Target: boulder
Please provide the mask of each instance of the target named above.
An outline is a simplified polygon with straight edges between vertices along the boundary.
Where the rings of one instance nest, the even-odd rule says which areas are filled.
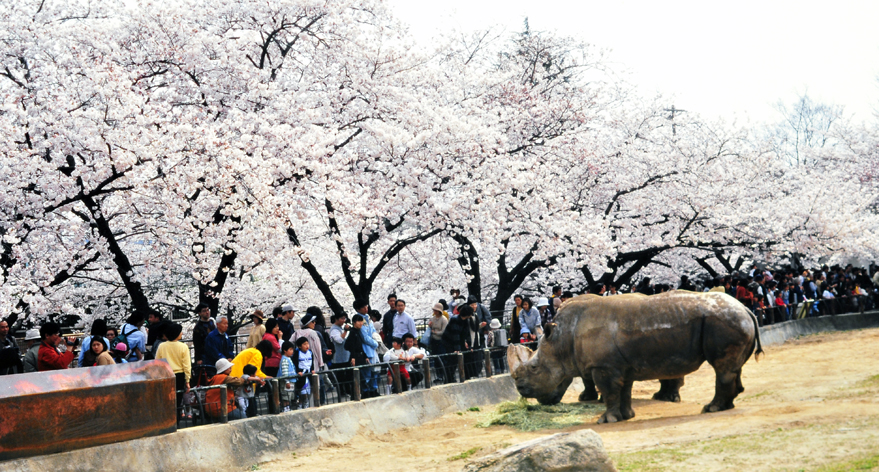
[[[489,455],[473,462],[464,468],[462,472],[499,472],[503,471],[538,472],[588,471],[601,472],[617,471],[604,448],[600,435],[591,430],[584,429],[574,432],[557,434],[536,439],[515,445]]]

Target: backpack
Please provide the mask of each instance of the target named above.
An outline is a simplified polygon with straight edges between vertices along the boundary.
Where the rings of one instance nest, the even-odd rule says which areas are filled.
[[[119,343],[123,343],[131,349],[129,341],[127,338],[127,336],[139,330],[135,327],[134,329],[130,330],[126,333],[124,331],[124,324],[122,329],[114,340],[114,346]]]

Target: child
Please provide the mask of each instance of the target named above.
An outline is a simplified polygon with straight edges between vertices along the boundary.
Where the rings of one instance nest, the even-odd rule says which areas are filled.
[[[112,354],[116,363],[119,364],[128,362],[126,359],[128,355],[128,349],[126,344],[122,342],[118,342],[113,348]]]
[[[243,367],[243,374],[241,378],[247,381],[243,386],[237,388],[235,392],[239,407],[242,412],[253,412],[249,409],[250,403],[250,399],[255,397],[253,383],[249,381],[250,378],[256,375],[256,366],[248,364]]]
[[[308,378],[314,369],[314,358],[307,338],[303,336],[296,340],[296,348],[291,359],[296,370],[298,377],[295,383],[294,390],[298,397],[298,409],[304,409],[308,407],[310,388],[310,384]]]
[[[286,377],[292,377],[297,373],[292,358],[294,355],[295,345],[289,341],[285,341],[281,346],[282,354],[280,365],[280,377],[285,381],[285,388],[281,389],[280,396],[282,411],[285,412],[291,411],[290,403],[295,391],[295,380]]]
[[[411,361],[406,350],[402,346],[403,342],[401,338],[395,336],[392,340],[392,348],[385,353],[383,358],[384,362],[389,363],[400,361],[407,363]],[[410,375],[406,367],[406,364],[400,364],[400,374],[402,386],[405,392],[410,389],[411,383]],[[388,381],[389,385],[393,385],[393,374],[391,369],[389,367],[388,374]]]
[[[493,318],[490,324],[490,329],[487,333],[487,347],[491,350],[490,355],[493,366],[493,374],[500,374],[504,372],[504,363],[505,349],[499,349],[508,346],[507,331],[501,325],[499,319]]]

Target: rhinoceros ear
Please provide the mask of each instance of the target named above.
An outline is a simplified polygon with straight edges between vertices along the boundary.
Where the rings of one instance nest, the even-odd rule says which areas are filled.
[[[554,341],[558,334],[557,324],[553,323],[548,323],[544,329],[544,337],[545,341],[550,342]]]
[[[507,357],[511,373],[515,372],[521,365],[529,360],[533,354],[533,351],[526,347],[518,344],[510,344],[508,347]]]

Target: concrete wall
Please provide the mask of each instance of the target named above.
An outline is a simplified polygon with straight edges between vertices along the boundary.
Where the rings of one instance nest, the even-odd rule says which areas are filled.
[[[760,335],[763,346],[770,346],[782,344],[788,339],[795,338],[799,336],[831,331],[838,331],[869,328],[879,327],[879,312],[874,311],[862,314],[850,314],[794,320],[760,328]]]
[[[519,398],[510,375],[501,375],[488,379],[471,380],[461,384],[447,385],[395,395],[231,422],[226,425],[213,425],[184,429],[172,434],[94,447],[63,453],[16,460],[0,463],[0,470],[6,472],[59,470],[74,471],[114,470],[121,471],[229,470],[245,468],[263,461],[290,458],[292,452],[312,450],[320,446],[345,444],[358,434],[367,431],[382,434],[396,428],[418,426],[429,420],[474,406],[487,405]]]

